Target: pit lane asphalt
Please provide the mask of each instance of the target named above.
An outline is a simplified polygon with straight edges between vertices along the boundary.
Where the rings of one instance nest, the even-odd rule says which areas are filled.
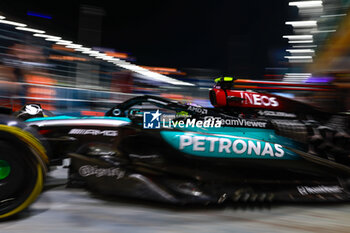
[[[200,233],[211,232],[319,232],[350,232],[350,204],[335,204],[281,205],[227,205],[223,207],[179,207],[122,199],[107,200],[99,196],[95,196],[83,190],[65,188],[66,169],[61,168],[51,173],[48,182],[49,189],[44,192],[35,204],[16,219],[0,223],[0,233],[49,233],[75,232],[94,233],[111,232],[115,233],[126,232],[196,232]]]

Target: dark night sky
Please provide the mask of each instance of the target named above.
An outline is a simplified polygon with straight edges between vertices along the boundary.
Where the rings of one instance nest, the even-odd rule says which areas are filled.
[[[287,44],[282,38],[283,34],[288,33],[288,29],[284,24],[288,16],[288,2],[284,0],[260,0],[248,1],[220,0],[184,1],[180,0],[168,1],[163,0],[149,1],[101,1],[34,1],[0,0],[0,11],[4,14],[25,22],[31,21],[29,24],[45,30],[49,33],[60,35],[65,38],[77,41],[79,16],[79,5],[86,4],[102,7],[106,13],[103,20],[101,46],[114,48],[118,50],[130,52],[136,59],[138,64],[184,68],[185,67],[210,68],[219,69],[223,71],[230,71],[229,65],[241,57],[248,56],[247,60],[251,67],[258,75],[267,66],[272,65],[269,56],[270,51],[284,48]],[[26,16],[27,9],[52,15],[54,19],[50,20]],[[236,52],[237,43],[242,43],[242,48],[248,48],[247,56],[243,51]],[[232,43],[236,45],[230,47]]]

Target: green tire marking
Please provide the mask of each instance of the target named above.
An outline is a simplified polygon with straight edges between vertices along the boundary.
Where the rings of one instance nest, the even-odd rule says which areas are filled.
[[[9,176],[11,169],[10,165],[9,164],[9,163],[4,160],[0,160],[0,180],[7,178]]]

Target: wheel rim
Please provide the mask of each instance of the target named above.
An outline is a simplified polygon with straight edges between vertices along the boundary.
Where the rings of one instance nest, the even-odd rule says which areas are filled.
[[[0,160],[0,180],[6,179],[9,175],[11,171],[11,167],[8,162],[4,160]]]

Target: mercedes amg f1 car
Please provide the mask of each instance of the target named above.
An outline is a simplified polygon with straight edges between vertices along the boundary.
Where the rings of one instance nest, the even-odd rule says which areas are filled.
[[[210,99],[215,108],[207,108],[178,102],[154,96],[139,96],[128,100],[112,108],[102,117],[51,116],[37,104],[27,104],[20,111],[0,117],[0,218],[4,219],[18,213],[27,207],[38,197],[44,184],[45,176],[51,165],[58,165],[66,158],[70,158],[68,187],[83,187],[102,194],[132,197],[177,204],[197,203],[201,204],[222,203],[227,201],[254,202],[288,201],[297,202],[326,202],[350,200],[350,151],[348,117],[344,114],[330,114],[287,98],[260,92],[233,90],[230,81],[219,79],[210,93]]]

